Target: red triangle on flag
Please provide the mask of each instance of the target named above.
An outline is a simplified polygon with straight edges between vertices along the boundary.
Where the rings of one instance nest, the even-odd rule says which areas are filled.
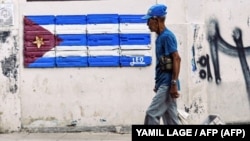
[[[49,51],[53,51],[53,50],[58,43],[59,45],[62,40],[48,30],[44,28],[38,24],[34,22],[26,17],[24,17],[24,61],[26,60],[30,60],[28,62],[24,62],[25,66],[27,67],[29,64],[34,62],[40,57],[42,57],[45,53]]]

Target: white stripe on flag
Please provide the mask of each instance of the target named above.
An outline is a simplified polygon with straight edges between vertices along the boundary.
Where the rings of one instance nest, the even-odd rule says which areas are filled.
[[[129,49],[134,50],[135,49],[139,49],[137,50],[142,49],[151,49],[151,46],[149,45],[121,45],[120,48],[122,49],[126,49],[124,50]]]
[[[110,50],[119,49],[119,46],[88,46],[88,49],[91,50],[98,50],[96,51],[101,50]]]
[[[57,51],[56,53],[56,57],[61,57],[76,56],[87,56],[87,54],[88,56],[87,51]]]
[[[51,25],[38,25],[40,26],[47,30],[53,34],[55,34],[55,25],[53,24],[49,24]]]
[[[119,56],[119,50],[103,50],[101,51],[89,51],[89,56]]]
[[[42,57],[55,57],[55,51],[49,51],[45,53]]]
[[[79,50],[77,51],[83,50],[84,51],[88,49],[87,46],[57,46],[55,47],[57,51],[59,51],[66,50],[64,51],[69,50],[67,51]]]
[[[150,31],[147,25],[148,24],[142,23],[120,23],[119,27],[120,33],[147,33],[145,34],[150,33]]]
[[[151,56],[150,50],[142,50],[138,51],[137,49],[137,51],[131,50],[122,50],[121,53],[121,55],[130,56]]]
[[[76,25],[78,24],[73,24],[71,25],[56,25],[56,34],[86,34],[87,30],[86,32],[86,25],[80,25],[82,24]]]
[[[94,33],[118,33],[119,31],[119,24],[87,24],[87,33],[93,34]]]

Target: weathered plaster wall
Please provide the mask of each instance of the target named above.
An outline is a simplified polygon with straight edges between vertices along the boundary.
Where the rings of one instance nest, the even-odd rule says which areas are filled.
[[[153,93],[152,93],[154,73],[153,65],[149,67],[135,68],[106,67],[102,68],[67,68],[45,69],[35,69],[21,68],[21,84],[22,90],[21,95],[22,107],[22,125],[25,127],[66,127],[72,123],[72,121],[76,121],[77,126],[90,126],[113,125],[128,125],[132,123],[142,123],[142,117]],[[130,13],[139,14],[145,13],[145,9],[155,3],[155,1],[123,1],[107,0],[109,1],[61,2],[44,2],[45,5],[50,4],[49,9],[45,9],[41,3],[35,2],[27,3],[23,1],[20,4],[20,17],[25,14],[28,15],[42,15],[50,14],[54,15],[63,14],[67,15],[74,14],[116,13],[121,14],[126,14]],[[137,6],[143,2],[143,6]],[[151,52],[153,56],[155,52]]]
[[[189,124],[202,124],[208,115],[218,114],[224,122],[250,122],[250,79],[249,65],[250,59],[250,42],[249,38],[250,14],[248,6],[250,2],[246,0],[237,1],[229,0],[146,0],[119,0],[88,1],[82,2],[78,1],[64,2],[27,2],[23,0],[13,0],[15,7],[15,25],[0,30],[1,41],[0,45],[1,55],[1,76],[0,131],[19,130],[21,126],[25,128],[54,127],[65,127],[75,122],[77,127],[106,125],[111,126],[138,124],[143,123],[145,111],[150,102],[153,95],[154,63],[149,67],[135,68],[71,68],[37,69],[24,68],[21,63],[23,59],[22,52],[23,45],[22,34],[23,26],[22,19],[23,15],[66,14],[111,13],[125,14],[129,13],[138,14],[144,14],[149,7],[156,2],[168,4],[167,26],[176,33],[182,61],[182,67],[180,75],[181,85],[181,96],[178,100],[179,109],[186,111],[189,115]],[[156,35],[152,34],[152,46]],[[209,60],[204,60],[208,54]],[[154,57],[154,49],[151,53]]]
[[[20,108],[19,78],[19,74],[20,60],[19,53],[20,48],[19,43],[18,26],[17,21],[13,20],[13,25],[6,25],[2,23],[8,23],[7,19],[10,20],[8,13],[3,13],[6,11],[1,8],[1,19],[2,19],[0,27],[0,64],[1,68],[0,79],[0,132],[3,132],[16,130],[20,130],[21,126],[21,122],[20,117],[21,117]],[[17,11],[13,15],[13,17],[18,17],[18,12],[17,14],[18,9],[15,1],[13,4],[12,1],[5,1],[1,0],[0,3],[12,3]]]

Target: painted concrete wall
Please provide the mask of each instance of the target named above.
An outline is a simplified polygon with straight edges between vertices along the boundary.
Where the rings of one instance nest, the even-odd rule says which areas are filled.
[[[153,65],[149,67],[135,68],[122,68],[118,67],[112,68],[107,67],[101,68],[74,68],[40,69],[21,69],[21,84],[22,89],[21,100],[22,101],[21,108],[22,117],[21,120],[23,127],[31,128],[32,127],[65,127],[73,121],[77,121],[77,126],[91,126],[114,125],[127,125],[133,123],[142,123],[142,117],[149,102],[152,94],[154,72],[153,71]],[[49,12],[39,3],[34,2],[30,3],[22,2],[20,9],[20,18],[24,14],[32,15],[47,14],[57,15],[60,14],[85,14],[112,13],[124,14],[131,13],[139,14],[144,13],[146,9],[156,2],[151,0],[151,1],[143,2],[144,6],[137,7],[142,1],[138,2],[128,1],[121,1],[109,0],[107,1],[65,2],[45,2],[45,4],[49,4]]]
[[[20,64],[19,59],[20,53],[19,28],[18,19],[13,19],[18,17],[18,11],[17,4],[15,1],[12,8],[16,10],[11,19],[9,14],[4,12],[6,12],[1,5],[1,14],[0,37],[0,52],[1,52],[0,56],[1,64],[0,87],[0,132],[17,131],[21,129],[21,121],[20,88],[19,82],[20,68],[19,70]],[[11,11],[12,7],[8,4],[3,7],[7,7],[7,11]],[[9,25],[4,25],[7,23]],[[12,1],[5,1],[8,2]],[[2,3],[5,4],[7,3]]]
[[[227,123],[250,122],[250,79],[249,63],[250,59],[250,44],[249,35],[250,18],[248,5],[250,4],[248,0],[235,1],[231,0],[149,0],[126,0],[76,1],[54,2],[26,2],[26,0],[2,0],[2,3],[9,3],[14,5],[14,24],[9,26],[1,26],[0,34],[1,68],[0,118],[0,132],[16,131],[22,128],[57,127],[66,127],[73,122],[78,126],[114,126],[137,124],[142,124],[144,119],[145,111],[154,94],[152,90],[154,86],[154,60],[151,66],[138,68],[70,68],[36,69],[24,68],[22,52],[23,46],[23,16],[27,14],[39,15],[50,14],[86,14],[93,13],[144,14],[151,5],[157,3],[164,3],[168,5],[167,26],[176,33],[180,52],[182,59],[180,78],[181,82],[181,96],[178,100],[179,109],[186,111],[189,115],[189,124],[201,124],[210,115],[219,115],[222,120]],[[154,56],[154,44],[155,34],[152,34],[152,56]],[[208,54],[209,59],[205,60]]]

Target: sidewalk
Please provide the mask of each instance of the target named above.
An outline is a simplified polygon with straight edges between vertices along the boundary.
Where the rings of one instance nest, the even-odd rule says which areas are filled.
[[[19,132],[21,133],[16,133],[0,134],[0,141],[131,141],[132,137],[132,135],[130,134],[123,134],[107,132],[96,133],[92,132],[86,132],[66,133],[27,133]]]

